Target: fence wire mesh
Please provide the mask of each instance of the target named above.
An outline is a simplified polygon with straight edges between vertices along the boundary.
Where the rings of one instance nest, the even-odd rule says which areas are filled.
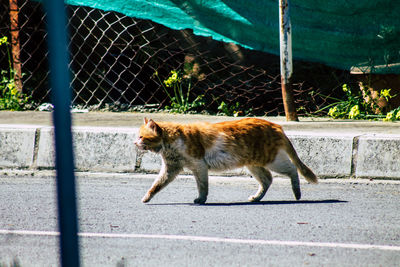
[[[102,110],[106,109],[115,111],[161,109],[171,105],[171,99],[165,89],[170,90],[163,83],[174,69],[182,73],[186,85],[190,82],[189,102],[194,101],[198,96],[202,97],[201,105],[194,108],[195,113],[205,111],[212,113],[222,112],[240,115],[284,115],[281,92],[279,64],[279,57],[269,54],[245,49],[230,43],[217,42],[209,38],[196,36],[189,30],[175,31],[150,21],[133,18],[114,12],[103,11],[86,7],[68,6],[68,20],[71,79],[71,86],[73,90],[73,105],[92,110]],[[32,1],[20,0],[18,4],[19,8],[20,58],[22,69],[23,92],[30,96],[34,103],[30,108],[36,108],[41,104],[50,101],[50,91],[48,83],[48,76],[45,17],[40,4]],[[293,88],[299,115],[309,114],[328,104],[329,97],[339,93],[342,83],[352,83],[349,72],[333,69],[319,64],[294,61]],[[0,36],[10,36],[9,1],[1,1]],[[8,64],[5,52],[0,48],[0,65],[2,69]]]

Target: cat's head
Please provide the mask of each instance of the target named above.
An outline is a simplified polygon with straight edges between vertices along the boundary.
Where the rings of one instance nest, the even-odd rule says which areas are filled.
[[[155,122],[151,119],[144,118],[144,124],[140,127],[139,132],[138,138],[135,140],[134,144],[141,150],[149,150],[154,152],[158,152],[161,150],[162,146],[162,130],[156,122]]]

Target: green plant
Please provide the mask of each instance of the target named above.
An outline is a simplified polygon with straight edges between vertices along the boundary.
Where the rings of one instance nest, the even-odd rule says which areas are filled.
[[[227,116],[233,116],[235,117],[247,115],[251,115],[253,111],[253,109],[251,108],[247,110],[242,110],[240,107],[240,103],[236,101],[234,105],[228,105],[223,101],[219,104],[218,109],[222,114],[223,114]]]
[[[240,109],[239,111],[239,106],[240,106],[239,102],[237,102],[233,105],[230,105],[226,104],[223,100],[218,107],[218,110],[222,112],[224,115],[238,117],[241,113]]]
[[[400,106],[398,107],[397,108],[392,110],[386,114],[386,117],[382,120],[385,121],[393,121],[400,120]]]
[[[192,102],[190,99],[191,95],[190,94],[192,88],[191,83],[190,77],[182,78],[181,73],[175,70],[172,70],[169,77],[162,81],[156,71],[153,76],[157,77],[163,89],[167,95],[170,101],[170,106],[166,106],[165,108],[174,112],[181,113],[185,113],[191,110],[204,106],[204,96],[202,95],[197,96]]]
[[[390,92],[390,89],[384,89],[379,92],[375,92],[361,83],[359,84],[360,90],[353,91],[347,84],[342,85],[342,89],[345,94],[346,99],[343,100],[331,97],[324,97],[337,101],[317,111],[316,113],[320,112],[329,108],[328,115],[333,118],[350,119],[383,119],[386,121],[392,121],[400,118],[400,114],[398,114],[398,108],[400,111],[400,107],[385,114],[389,100],[394,97]]]
[[[29,101],[29,97],[27,97],[17,89],[15,78],[15,72],[12,67],[12,63],[8,40],[6,36],[1,38],[0,39],[0,46],[5,45],[8,57],[9,69],[1,71],[0,90],[0,110],[19,110],[23,109],[24,105]]]

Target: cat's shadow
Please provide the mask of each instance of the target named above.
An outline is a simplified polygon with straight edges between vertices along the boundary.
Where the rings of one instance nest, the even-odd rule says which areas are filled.
[[[300,201],[294,200],[273,200],[269,201],[251,202],[214,202],[202,204],[186,203],[152,203],[146,205],[163,206],[174,205],[197,206],[241,206],[264,205],[285,205],[308,204],[322,204],[347,203],[348,201],[339,200],[333,199],[329,199],[327,200],[298,200]]]

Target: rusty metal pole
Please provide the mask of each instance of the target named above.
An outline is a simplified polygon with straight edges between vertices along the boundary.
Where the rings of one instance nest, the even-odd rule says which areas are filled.
[[[20,56],[20,49],[19,28],[19,24],[18,15],[19,11],[18,0],[9,0],[10,12],[9,10],[10,20],[11,43],[12,58],[14,73],[14,79],[16,87],[20,93],[22,91],[22,74]]]
[[[292,58],[291,26],[290,20],[289,9],[289,0],[279,0],[279,16],[280,38],[280,57],[281,79],[281,84],[283,101],[286,118],[287,121],[298,121],[298,118],[296,110],[294,101],[294,97],[292,88],[291,79],[293,71]]]

